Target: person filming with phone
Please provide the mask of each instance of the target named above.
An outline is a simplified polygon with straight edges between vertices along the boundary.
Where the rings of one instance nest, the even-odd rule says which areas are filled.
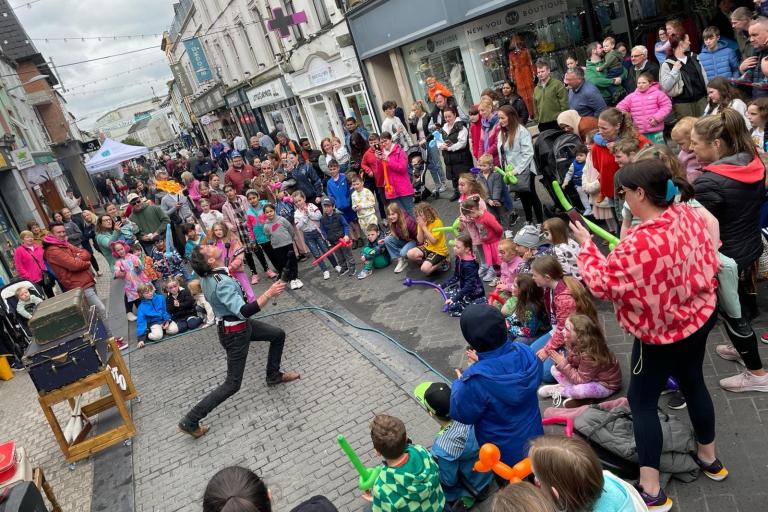
[[[240,389],[251,341],[262,340],[269,343],[266,372],[267,387],[300,379],[298,372],[281,372],[280,365],[286,334],[281,328],[250,318],[285,290],[286,283],[281,280],[274,283],[252,303],[246,303],[240,283],[229,275],[222,250],[215,245],[203,245],[194,249],[190,258],[191,267],[200,277],[203,294],[211,306],[216,317],[219,341],[226,352],[227,360],[227,373],[225,381],[206,396],[186,414],[179,424],[179,429],[197,439],[208,432],[209,426],[199,424],[203,418]]]

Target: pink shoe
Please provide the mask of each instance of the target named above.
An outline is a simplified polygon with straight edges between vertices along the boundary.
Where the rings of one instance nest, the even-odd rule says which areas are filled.
[[[254,273],[251,279],[251,284],[254,285],[258,284],[259,280],[259,275]]]
[[[270,269],[266,271],[266,275],[270,278],[274,278],[277,277],[277,273],[276,273],[271,269]]]

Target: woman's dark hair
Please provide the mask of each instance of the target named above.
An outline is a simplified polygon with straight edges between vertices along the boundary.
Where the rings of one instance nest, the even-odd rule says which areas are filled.
[[[708,100],[708,104],[711,109],[718,107],[722,109],[730,106],[733,101],[739,97],[738,91],[734,88],[728,80],[721,76],[718,76],[709,81],[706,87],[717,91],[720,97],[719,101],[715,103],[710,99]]]
[[[662,160],[650,159],[631,163],[621,168],[616,175],[618,185],[626,189],[635,190],[642,188],[651,203],[659,208],[666,208],[675,201],[674,197],[668,199],[668,182],[671,180],[681,193],[681,200],[685,202],[693,198],[694,190],[691,184],[683,177],[673,176]]]
[[[488,96],[491,100],[496,101],[498,98],[497,92],[494,89],[490,88],[485,88],[481,93],[481,97],[484,96]]]
[[[506,79],[499,87],[500,95],[501,97],[505,97],[502,91],[503,91],[503,87],[504,85],[508,85],[511,89],[511,94],[516,94],[517,92],[517,87],[514,81],[512,80]]]
[[[519,125],[521,124],[519,115],[515,108],[508,104],[499,107],[499,112],[504,113],[507,118],[507,128],[500,127],[499,137],[503,138],[502,140],[506,139],[505,144],[508,148],[512,147]]]
[[[195,272],[198,276],[203,277],[211,274],[213,269],[211,267],[208,263],[207,258],[200,249],[202,248],[198,246],[193,249],[190,256],[190,265]]]
[[[667,50],[667,57],[673,57],[676,49],[683,43],[688,36],[685,34],[673,34],[669,36],[669,47]]]
[[[534,310],[536,315],[539,315],[546,311],[544,300],[544,290],[536,284],[531,274],[523,273],[519,273],[515,279],[517,287],[517,303],[515,309],[515,313],[518,319],[525,319],[529,308]]]
[[[458,120],[458,110],[455,106],[451,105],[446,105],[443,110],[443,113],[451,111]]]
[[[216,473],[207,484],[203,498],[203,512],[272,512],[267,487],[262,479],[251,470],[237,466],[229,466]]]

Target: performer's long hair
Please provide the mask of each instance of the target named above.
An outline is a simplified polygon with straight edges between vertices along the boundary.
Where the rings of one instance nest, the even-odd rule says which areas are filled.
[[[200,246],[194,248],[190,256],[190,264],[192,268],[197,275],[201,277],[205,277],[211,274],[213,270],[208,263],[207,258],[202,252]]]

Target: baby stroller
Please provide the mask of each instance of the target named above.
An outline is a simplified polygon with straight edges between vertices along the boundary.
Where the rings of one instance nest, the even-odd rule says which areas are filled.
[[[0,354],[10,353],[17,358],[19,363],[32,337],[28,329],[26,319],[17,314],[16,309],[18,302],[16,295],[16,290],[23,287],[28,288],[31,295],[35,295],[41,299],[45,299],[45,297],[32,282],[25,280],[16,280],[0,289],[0,314],[1,318],[0,335]]]
[[[427,170],[427,166],[423,151],[419,146],[411,146],[408,151],[408,161],[412,176],[412,183],[414,190],[414,199],[415,203],[424,201],[434,194],[427,187],[425,182]],[[439,199],[439,192],[435,191],[434,196]]]
[[[552,188],[552,181],[562,182],[569,167],[575,157],[575,148],[582,143],[578,136],[558,129],[551,129],[539,134],[534,145],[534,158],[538,171],[542,176],[542,183],[552,198],[555,211],[561,212],[563,210]],[[573,186],[566,188],[565,193],[571,203],[580,206],[581,202],[575,189]]]

